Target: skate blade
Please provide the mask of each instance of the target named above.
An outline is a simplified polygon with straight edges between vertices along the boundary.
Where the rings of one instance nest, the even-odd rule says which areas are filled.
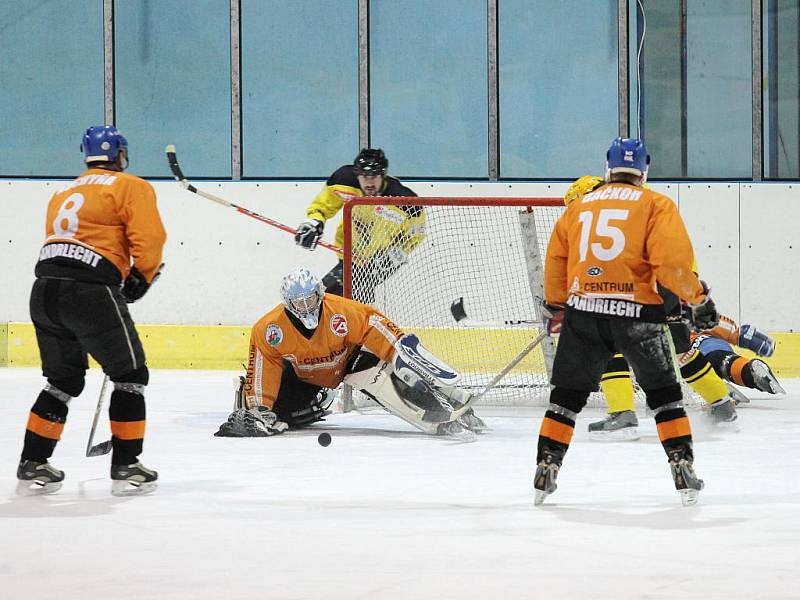
[[[594,441],[635,441],[641,438],[637,427],[627,427],[627,428],[611,431],[590,431],[589,434],[590,439]]]
[[[62,486],[63,482],[47,482],[47,483],[35,480],[19,480],[17,485],[16,492],[18,495],[25,496],[32,496],[52,494],[58,491]]]
[[[146,483],[131,482],[127,480],[114,480],[112,483],[111,494],[118,497],[137,496],[149,494],[155,491],[157,487],[157,482],[144,482]]]
[[[477,434],[471,430],[465,429],[464,430],[456,433],[446,433],[445,436],[451,439],[457,440],[464,443],[471,443],[477,441]]]
[[[692,506],[697,504],[700,490],[690,489],[679,490],[681,497],[681,501],[683,506]]]
[[[741,428],[739,424],[738,419],[733,421],[726,421],[714,422],[713,424],[716,429],[722,431],[737,433],[741,431]]]

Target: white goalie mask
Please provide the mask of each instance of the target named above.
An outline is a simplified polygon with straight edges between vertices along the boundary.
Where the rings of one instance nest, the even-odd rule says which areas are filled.
[[[286,275],[283,279],[280,292],[283,303],[287,310],[301,321],[306,328],[313,329],[318,326],[322,302],[325,293],[325,289],[321,281],[307,269],[301,268]]]

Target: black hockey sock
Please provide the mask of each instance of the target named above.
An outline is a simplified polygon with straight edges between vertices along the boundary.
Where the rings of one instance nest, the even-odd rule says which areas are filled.
[[[143,449],[143,440],[145,428],[145,403],[143,395],[140,393],[115,389],[111,395],[109,413],[112,436],[112,465],[129,465],[136,462]]]
[[[43,462],[48,460],[52,455],[62,433],[68,412],[68,403],[57,398],[47,391],[43,389],[31,409],[27,424],[21,458]]]

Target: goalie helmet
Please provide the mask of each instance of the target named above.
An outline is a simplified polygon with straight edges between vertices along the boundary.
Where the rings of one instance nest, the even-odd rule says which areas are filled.
[[[564,197],[565,206],[568,206],[578,198],[590,192],[595,189],[604,182],[604,178],[597,176],[583,176],[576,180],[567,191]]]
[[[307,269],[301,268],[286,275],[283,279],[280,292],[283,303],[287,310],[301,321],[306,328],[313,329],[318,325],[325,288],[321,281]]]
[[[87,164],[95,162],[108,162],[112,163],[116,161],[120,151],[124,150],[126,154],[126,161],[128,156],[128,144],[126,139],[115,127],[107,125],[89,127],[85,132],[80,148],[84,155],[84,160]]]
[[[385,176],[388,169],[388,161],[382,149],[362,149],[354,161],[354,170],[357,175],[370,176],[380,175]]]
[[[609,175],[619,173],[628,173],[646,180],[647,173],[650,162],[650,157],[643,140],[636,138],[624,138],[618,137],[612,143],[607,153],[606,168],[606,178],[609,179]]]

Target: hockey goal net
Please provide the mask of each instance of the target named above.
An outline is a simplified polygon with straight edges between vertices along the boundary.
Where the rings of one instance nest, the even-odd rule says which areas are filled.
[[[376,307],[405,331],[416,333],[426,347],[462,374],[462,385],[470,391],[479,391],[540,332],[541,315],[537,298],[543,296],[543,267],[546,248],[552,228],[563,210],[562,198],[354,198],[344,205],[344,263],[345,295]],[[548,338],[519,364],[481,401],[486,404],[518,406],[546,404],[549,393],[548,374],[553,352],[552,341]],[[368,401],[355,395],[356,407]]]

